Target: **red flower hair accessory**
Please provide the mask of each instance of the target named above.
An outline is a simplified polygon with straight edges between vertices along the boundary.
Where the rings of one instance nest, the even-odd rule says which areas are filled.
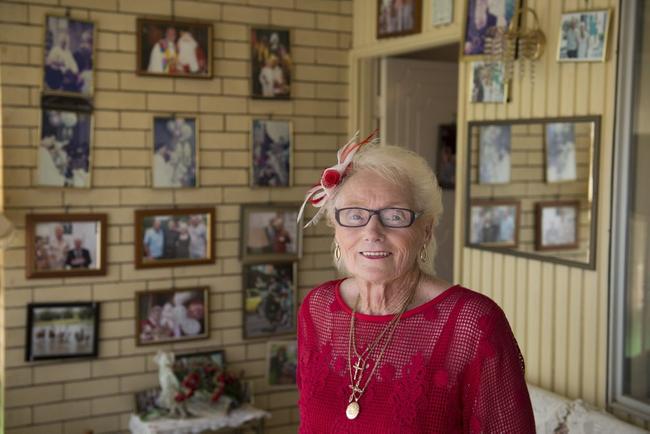
[[[304,227],[305,228],[317,223],[324,211],[323,206],[336,188],[338,187],[345,177],[354,156],[359,149],[364,145],[379,140],[375,136],[378,130],[376,130],[363,140],[359,142],[359,132],[357,131],[349,141],[337,153],[337,164],[324,170],[320,178],[320,182],[312,187],[308,192],[298,214],[297,221],[299,223],[303,215],[307,203],[311,203],[314,207],[321,208],[316,214]]]

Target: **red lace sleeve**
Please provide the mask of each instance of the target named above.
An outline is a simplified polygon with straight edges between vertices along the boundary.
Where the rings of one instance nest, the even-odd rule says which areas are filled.
[[[475,357],[468,367],[466,378],[467,393],[463,410],[464,432],[471,433],[535,433],[535,423],[529,395],[525,381],[523,358],[507,320],[501,309],[495,306],[490,312],[478,319],[478,327],[480,331]]]

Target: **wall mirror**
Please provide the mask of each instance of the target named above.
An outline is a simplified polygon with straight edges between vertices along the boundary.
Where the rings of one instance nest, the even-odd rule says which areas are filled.
[[[598,189],[598,161],[600,116],[528,119],[470,122],[468,128],[466,223],[465,246],[543,260],[595,270],[596,220]]]

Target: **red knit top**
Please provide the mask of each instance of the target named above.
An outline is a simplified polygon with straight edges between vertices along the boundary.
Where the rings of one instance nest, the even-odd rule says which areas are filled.
[[[504,313],[490,298],[460,286],[453,286],[428,302],[404,313],[365,393],[359,398],[360,412],[355,420],[347,420],[346,412],[350,390],[350,374],[348,366],[348,350],[351,309],[340,296],[340,280],[325,283],[310,292],[301,306],[298,317],[298,365],[297,380],[300,393],[299,405],[301,418],[300,433],[320,434],[367,433],[535,433],[535,423],[525,380],[523,359]],[[393,315],[378,316],[355,313],[355,333],[357,349],[360,353],[380,334]]]

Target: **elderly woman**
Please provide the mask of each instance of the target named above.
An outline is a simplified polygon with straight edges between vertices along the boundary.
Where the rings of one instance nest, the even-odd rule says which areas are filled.
[[[311,290],[300,308],[298,322],[298,385],[300,392],[301,433],[533,433],[536,428],[525,381],[523,360],[504,313],[491,299],[458,285],[452,286],[431,273],[435,246],[433,231],[442,211],[441,195],[434,176],[426,161],[414,153],[399,147],[377,146],[368,140],[358,143],[355,137],[338,153],[338,164],[324,171],[319,185],[311,189],[305,201],[321,208],[314,219],[324,214],[334,228],[334,257],[337,268],[350,277],[325,283]]]

